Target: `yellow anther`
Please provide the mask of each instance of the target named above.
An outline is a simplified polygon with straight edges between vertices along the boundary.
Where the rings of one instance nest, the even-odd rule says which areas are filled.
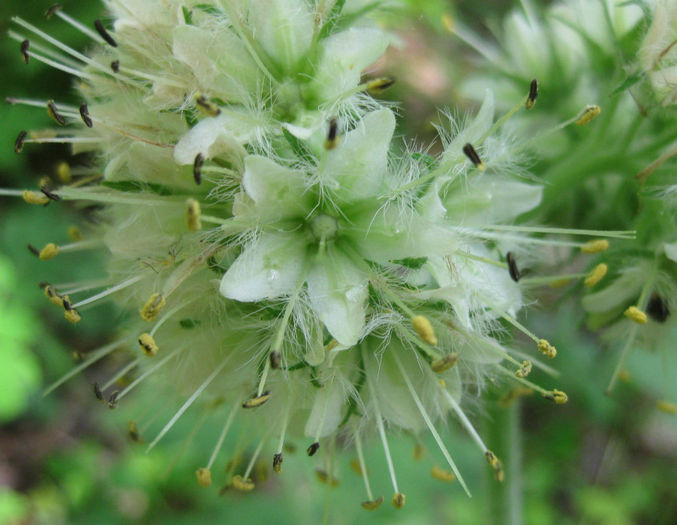
[[[28,190],[24,190],[22,193],[22,197],[25,202],[29,204],[46,205],[51,200],[47,196],[42,193]]]
[[[389,88],[395,83],[395,79],[392,77],[380,77],[372,80],[366,83],[366,88],[369,93],[374,94],[379,94],[383,92]]]
[[[568,396],[562,391],[555,389],[551,390],[553,391],[542,394],[544,398],[553,401],[557,404],[565,404],[568,400]]]
[[[214,117],[218,116],[221,112],[220,108],[216,105],[211,102],[206,98],[202,95],[196,94],[195,97],[195,104],[198,110],[204,114],[208,116]]]
[[[352,470],[358,475],[362,475],[363,471],[361,466],[357,458],[353,458],[350,462],[349,465]],[[367,473],[368,475],[368,470]]]
[[[145,321],[152,321],[158,314],[162,309],[166,303],[165,297],[160,293],[153,293],[144,305],[140,312],[141,318]]]
[[[383,502],[384,498],[382,496],[374,500],[371,500],[365,501],[361,503],[362,507],[366,510],[375,510],[379,508]]]
[[[580,249],[582,253],[589,254],[593,254],[603,252],[609,248],[610,244],[608,240],[604,239],[599,239],[595,240],[592,240],[582,245]]]
[[[255,408],[259,407],[265,403],[269,400],[271,396],[270,391],[265,391],[262,395],[249,399],[242,403],[242,408]]]
[[[340,482],[336,477],[330,476],[327,472],[322,469],[316,469],[315,472],[316,476],[321,483],[327,484],[334,487],[338,486]]]
[[[447,483],[455,481],[456,477],[454,473],[451,471],[443,469],[437,466],[432,466],[431,473],[432,477],[440,481],[447,482]]]
[[[515,371],[515,376],[518,378],[523,378],[527,377],[530,373],[532,369],[532,364],[529,360],[524,360],[521,365],[519,369]]]
[[[78,242],[82,240],[82,235],[78,227],[77,227],[73,225],[68,228],[67,233],[70,239],[74,242]]]
[[[200,468],[195,472],[197,481],[200,486],[205,488],[210,486],[212,483],[211,471],[207,468]]]
[[[235,475],[232,480],[232,486],[237,490],[247,492],[253,490],[255,486],[254,482],[250,479],[244,480],[241,475]]]
[[[144,442],[140,435],[140,433],[138,427],[134,421],[129,421],[128,424],[128,432],[131,440],[138,443]]]
[[[53,100],[47,101],[46,107],[48,115],[60,126],[65,126],[66,122],[65,118],[59,113],[55,103]]]
[[[283,461],[283,454],[281,453],[276,453],[273,458],[273,470],[276,474],[280,474]]]
[[[339,343],[336,339],[332,339],[327,345],[326,347],[326,351],[329,352],[335,348],[339,345]]]
[[[577,117],[575,123],[580,126],[587,124],[595,118],[601,113],[601,108],[597,105],[587,105],[583,110]]]
[[[413,327],[421,339],[427,343],[433,345],[438,345],[438,340],[435,334],[434,329],[428,318],[419,314],[418,316],[414,316],[411,320]]]
[[[65,162],[60,162],[57,166],[56,170],[56,174],[60,182],[64,184],[70,183],[72,179],[72,174],[70,166],[67,162],[63,161]]]
[[[432,370],[437,373],[441,373],[451,368],[458,362],[459,358],[459,354],[454,352],[442,357],[432,362],[431,365]]]
[[[425,448],[423,444],[419,443],[414,444],[413,454],[413,458],[418,461],[422,460],[425,452]]]
[[[666,400],[656,400],[656,407],[660,410],[668,414],[673,415],[677,415],[677,405],[673,403]]]
[[[604,263],[599,263],[588,275],[583,282],[586,287],[591,287],[595,285],[601,281],[607,273],[609,267]]]
[[[453,17],[450,13],[446,13],[442,16],[441,21],[444,28],[444,29],[450,33],[454,33],[455,29],[455,25],[456,25]]]
[[[189,198],[186,202],[186,224],[189,230],[193,232],[201,230],[202,226],[201,221],[201,210],[199,202],[193,198]]]
[[[635,306],[631,306],[625,310],[624,315],[628,318],[636,323],[641,324],[646,324],[648,320],[647,315],[641,310]]]
[[[396,509],[400,509],[404,507],[405,503],[405,500],[406,496],[402,493],[398,492],[396,493],[395,493],[392,499],[392,504]]]
[[[504,473],[502,463],[492,451],[488,450],[485,452],[485,456],[489,465],[490,465],[494,472],[495,479],[499,482],[503,482],[504,478]]]
[[[546,339],[540,339],[537,344],[538,349],[542,354],[551,359],[555,358],[557,354],[556,348],[549,343]]]
[[[64,315],[65,319],[74,324],[75,324],[81,321],[81,317],[77,310],[71,308],[65,310]]]
[[[138,342],[146,356],[151,357],[155,356],[158,352],[159,348],[154,339],[149,333],[143,333],[138,337]]]
[[[64,298],[60,295],[57,292],[51,285],[45,285],[44,290],[44,294],[51,302],[57,306],[62,307],[64,306]]]
[[[42,260],[47,260],[51,259],[56,256],[59,252],[59,247],[53,243],[49,243],[39,252],[39,258]]]

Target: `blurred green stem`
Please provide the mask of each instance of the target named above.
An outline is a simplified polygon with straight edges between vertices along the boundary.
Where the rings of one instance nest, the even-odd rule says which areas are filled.
[[[509,407],[502,407],[497,404],[492,408],[488,431],[488,445],[503,463],[505,474],[504,483],[499,483],[494,477],[493,469],[487,469],[488,475],[491,479],[488,480],[488,488],[489,504],[487,508],[490,514],[488,522],[497,525],[522,525],[523,521],[522,460],[522,443],[519,400],[515,400]]]

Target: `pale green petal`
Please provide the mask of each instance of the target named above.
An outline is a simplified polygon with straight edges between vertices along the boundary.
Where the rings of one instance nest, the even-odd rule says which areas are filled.
[[[340,249],[329,247],[327,255],[317,259],[312,268],[307,279],[309,300],[313,309],[325,325],[332,336],[341,344],[347,346],[352,346],[358,342],[364,334],[367,297],[368,299],[368,280],[367,275],[355,266],[351,261]]]
[[[359,123],[356,128],[347,133],[341,140],[338,147],[328,152],[320,173],[320,178],[323,183],[334,192],[339,200],[348,202],[363,199],[378,194],[383,190],[388,161],[387,156],[390,144],[395,127],[395,117],[390,109],[383,109],[368,114]]]
[[[677,242],[672,242],[674,243],[664,243],[663,247],[665,252],[666,257],[667,257],[674,262],[677,262]]]
[[[445,148],[440,167],[450,169],[460,162],[464,161],[465,157],[463,150],[463,146],[468,143],[478,146],[478,140],[492,127],[494,116],[494,97],[492,91],[487,90],[482,106],[477,114],[451,141]]]
[[[331,435],[338,427],[342,420],[347,393],[340,380],[336,379],[317,391],[314,397],[314,401],[304,429],[305,435],[313,439],[325,437]]]
[[[332,101],[359,85],[362,71],[381,57],[391,42],[391,37],[386,33],[380,30],[371,28],[353,28],[334,34],[322,42],[322,56],[314,80],[318,99]]]
[[[306,0],[257,0],[250,2],[249,17],[253,32],[257,41],[271,58],[286,72],[291,72],[308,51],[311,43],[314,29],[314,17]]]
[[[210,118],[205,118],[188,131],[178,142],[174,150],[174,160],[181,165],[192,165],[199,152],[206,158],[210,158],[221,155],[242,155],[244,151],[242,144],[250,141],[256,134],[256,126],[242,115],[235,112],[223,112],[218,117]]]
[[[200,90],[209,95],[218,97],[228,102],[245,102],[250,99],[262,77],[260,70],[238,37],[224,25],[214,27],[202,28],[192,25],[183,25],[173,29],[173,55],[193,71]]]
[[[447,218],[453,225],[466,226],[508,223],[522,214],[535,208],[541,203],[543,191],[542,186],[535,184],[528,184],[503,176],[484,174],[475,175],[468,181],[456,181],[457,187],[447,192],[442,202],[447,210]]]
[[[243,177],[243,185],[247,194],[254,202],[258,218],[264,222],[294,218],[303,218],[312,208],[312,195],[308,193],[303,173],[280,165],[265,157],[252,155],[245,159],[245,171]]]
[[[604,313],[620,307],[628,305],[637,298],[644,283],[645,276],[644,269],[633,268],[625,273],[604,289],[598,292],[587,295],[582,299],[582,305],[587,312],[594,313]]]
[[[264,233],[257,239],[247,246],[241,254],[231,266],[221,280],[220,293],[227,298],[249,302],[275,298],[293,293],[297,289],[305,263],[306,255],[306,241],[302,235],[287,233]]]

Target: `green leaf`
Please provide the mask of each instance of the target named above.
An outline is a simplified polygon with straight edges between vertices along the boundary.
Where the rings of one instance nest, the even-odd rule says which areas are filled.
[[[632,86],[640,81],[644,79],[644,73],[640,71],[636,71],[638,72],[633,73],[626,78],[623,82],[612,91],[611,96],[614,96],[628,89]]]

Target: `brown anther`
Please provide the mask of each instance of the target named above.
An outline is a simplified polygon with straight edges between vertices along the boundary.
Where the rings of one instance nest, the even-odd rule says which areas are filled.
[[[538,96],[538,83],[537,79],[533,79],[530,84],[530,88],[529,93],[527,100],[524,107],[528,110],[532,109],[534,107],[536,100]]]
[[[441,373],[453,367],[458,362],[459,358],[459,354],[455,352],[452,352],[436,360],[431,363],[431,369],[437,373]]]
[[[104,401],[104,397],[100,387],[98,383],[94,381],[93,386],[93,391],[97,400],[102,401]]]
[[[514,282],[518,282],[521,276],[520,272],[515,260],[514,255],[510,252],[506,252],[506,259],[508,266],[509,274],[511,278]]]
[[[375,510],[379,508],[382,504],[384,500],[383,496],[380,496],[380,497],[374,500],[368,500],[361,503],[361,506],[366,510]]]
[[[312,457],[312,456],[316,454],[320,447],[320,443],[318,442],[313,442],[307,449],[306,451],[308,456]]]
[[[276,474],[280,474],[283,461],[283,454],[281,453],[275,453],[273,459],[273,464],[272,466],[273,470]]]
[[[202,168],[204,164],[205,159],[202,153],[198,153],[194,159],[193,170],[193,175],[196,185],[200,185],[202,181]]]
[[[117,47],[118,45],[114,39],[107,31],[102,24],[101,20],[97,19],[94,23],[95,28],[99,34],[109,45],[113,47]]]
[[[110,65],[112,71],[117,74],[118,72],[119,74],[120,66],[120,60],[119,60],[115,59],[117,60],[112,61]]]
[[[270,399],[271,395],[270,391],[265,391],[259,396],[257,396],[243,402],[241,406],[246,409],[260,407]]]
[[[392,499],[392,506],[399,510],[403,508],[405,504],[405,500],[406,496],[402,493],[399,492],[395,493]]]
[[[58,3],[56,3],[51,6],[45,11],[45,16],[48,21],[55,13],[63,8],[62,4]]]
[[[88,106],[84,101],[80,106],[79,109],[80,114],[83,121],[88,128],[92,128],[93,126],[93,122],[91,118],[89,113]]]
[[[475,149],[472,144],[466,143],[463,147],[462,151],[479,171],[484,171],[486,167]]]
[[[24,130],[22,130],[18,135],[15,141],[14,150],[16,154],[18,154],[22,152],[24,145],[25,140],[28,134],[28,132]]]
[[[60,126],[65,126],[66,122],[65,118],[59,113],[55,103],[53,100],[48,101],[46,106],[48,115]]]
[[[30,42],[27,38],[21,42],[20,49],[23,60],[25,64],[28,64],[30,59],[29,48],[30,50]]]
[[[325,141],[324,146],[326,150],[333,150],[337,146],[339,141],[338,128],[338,121],[336,118],[332,118],[329,123],[329,127],[327,137]]]
[[[272,369],[279,369],[281,366],[281,355],[279,352],[271,351],[269,355],[269,359],[270,365]]]
[[[107,405],[110,410],[114,409],[117,407],[118,401],[119,391],[115,390],[111,395],[108,400]]]

